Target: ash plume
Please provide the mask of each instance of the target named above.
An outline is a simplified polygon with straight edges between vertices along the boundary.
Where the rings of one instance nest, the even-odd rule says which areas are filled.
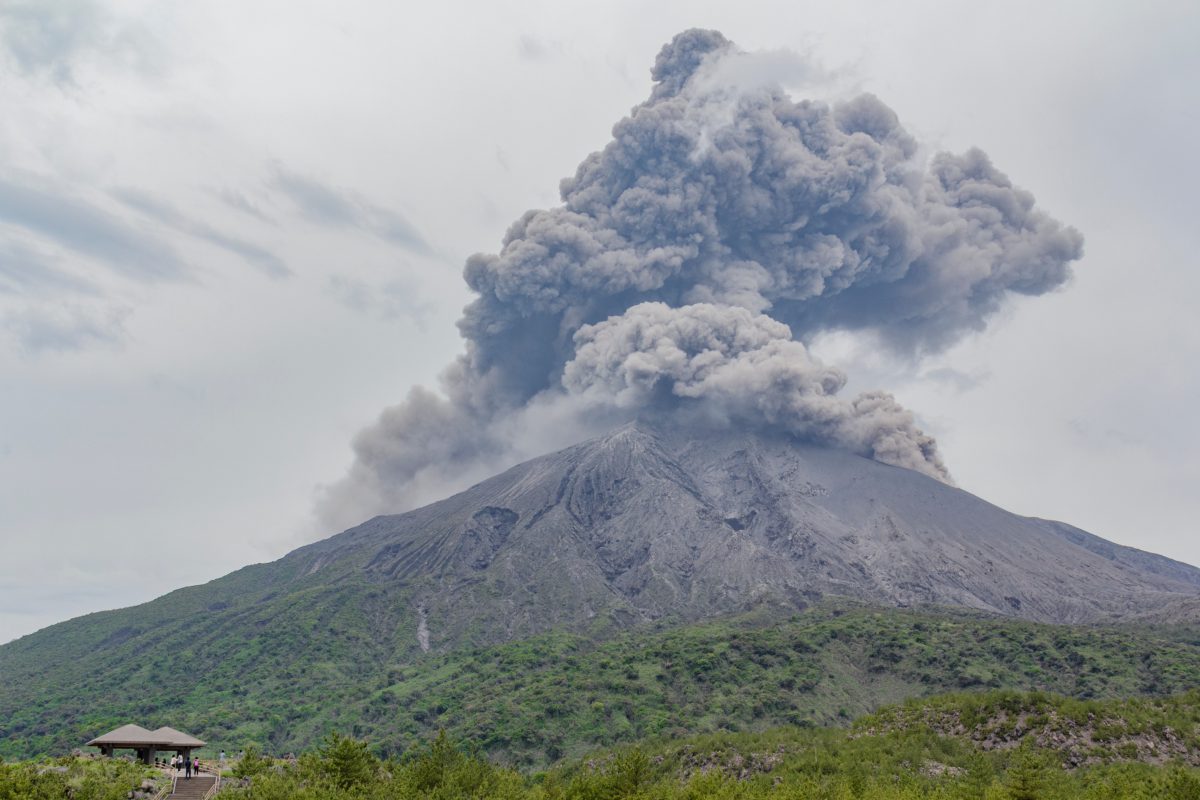
[[[327,490],[319,508],[325,522],[350,524],[370,513],[403,510],[547,447],[570,444],[592,428],[667,405],[704,406],[730,424],[769,425],[947,479],[935,443],[889,395],[875,392],[849,401],[836,397],[846,378],[813,360],[802,343],[824,331],[847,330],[869,336],[900,359],[938,352],[983,327],[1011,295],[1038,295],[1063,285],[1082,250],[1082,236],[1046,215],[978,150],[926,158],[890,108],[870,94],[837,104],[792,99],[718,32],[693,30],[678,35],[656,58],[650,97],[614,126],[612,142],[587,158],[561,186],[562,206],[527,212],[509,228],[498,253],[471,256],[463,275],[476,296],[459,321],[466,352],[443,374],[441,395],[420,389],[356,438],[356,461],[345,479]],[[555,420],[557,434],[547,434],[544,420]]]
[[[776,427],[810,441],[842,447],[885,462],[917,470],[943,481],[950,480],[933,439],[918,429],[911,413],[901,408],[889,394],[872,391],[847,402],[836,395],[846,384],[845,374],[814,359],[803,344],[793,339],[787,325],[743,308],[702,304],[673,308],[660,303],[643,303],[595,325],[585,325],[575,334],[576,356],[564,366],[563,384],[569,394],[580,396],[588,413],[613,407],[641,410],[664,404],[673,409],[681,404],[703,404],[732,424],[747,427]]]

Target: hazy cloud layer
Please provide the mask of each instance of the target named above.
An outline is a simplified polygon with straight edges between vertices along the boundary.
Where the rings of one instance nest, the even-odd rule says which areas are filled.
[[[230,188],[223,188],[215,191],[214,195],[231,208],[235,209],[244,214],[258,221],[274,226],[279,225],[276,221],[264,212],[260,206],[244,193]]]
[[[359,314],[374,315],[386,320],[412,320],[422,325],[434,311],[430,303],[422,298],[418,289],[413,283],[403,280],[391,280],[378,284],[371,284],[348,275],[331,275],[326,282],[327,290],[338,302]]]
[[[79,254],[95,258],[123,277],[142,282],[183,279],[188,271],[187,266],[172,248],[153,235],[138,229],[105,210],[80,198],[71,196],[61,187],[45,185],[35,180],[18,180],[0,176],[0,221],[23,228],[27,231],[44,237]]]
[[[19,71],[29,75],[44,76],[59,84],[74,84],[79,61],[89,56],[98,56],[143,70],[153,69],[161,60],[158,44],[140,26],[116,18],[110,11],[93,0],[55,0],[49,3],[38,0],[5,0],[0,6],[0,53],[5,53]]]
[[[127,309],[109,307],[98,309],[72,304],[61,304],[51,309],[30,307],[0,315],[0,325],[8,331],[27,354],[72,351],[96,344],[119,345],[124,335],[124,321],[128,314]]]
[[[277,167],[271,182],[272,187],[286,195],[303,215],[311,221],[327,226],[357,228],[373,234],[391,243],[421,253],[429,253],[429,246],[418,230],[398,212],[377,206],[351,193],[342,192],[310,178]]]
[[[278,257],[261,246],[226,234],[205,223],[189,218],[168,202],[132,188],[124,188],[113,191],[113,196],[127,206],[162,224],[223,249],[240,257],[273,278],[284,278],[292,275],[292,270]]]
[[[444,398],[420,390],[356,439],[357,460],[348,479],[328,492],[321,507],[328,522],[348,524],[374,511],[402,509],[419,498],[414,489],[441,475],[448,481],[527,452],[517,437],[531,408],[552,409],[560,420],[584,419],[570,410],[595,404],[630,415],[665,402],[710,404],[741,422],[772,425],[946,478],[935,444],[888,395],[871,393],[847,402],[835,397],[845,378],[812,360],[800,342],[826,330],[863,331],[899,357],[911,358],[943,349],[986,323],[1011,294],[1041,294],[1063,284],[1082,249],[1081,236],[1035,208],[1032,195],[1016,187],[979,150],[920,159],[917,144],[886,105],[868,94],[837,105],[789,98],[769,76],[781,70],[793,78],[804,71],[798,61],[770,53],[762,63],[736,49],[717,32],[692,30],[677,36],[657,57],[651,97],[615,126],[613,140],[562,183],[563,206],[527,212],[510,227],[499,253],[472,256],[464,276],[477,295],[459,322],[467,352],[443,377]],[[341,206],[312,203],[335,219]],[[712,373],[693,373],[711,360]]]
[[[30,297],[52,297],[64,294],[93,294],[96,290],[91,283],[63,269],[47,256],[18,241],[0,239],[0,294]]]

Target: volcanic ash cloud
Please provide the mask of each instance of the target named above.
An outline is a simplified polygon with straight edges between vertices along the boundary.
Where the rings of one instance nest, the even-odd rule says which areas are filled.
[[[923,158],[893,111],[871,94],[836,104],[791,99],[718,32],[693,30],[678,35],[655,60],[651,97],[614,126],[612,141],[561,184],[562,206],[528,212],[511,226],[498,253],[471,256],[463,275],[477,295],[459,322],[466,352],[443,376],[443,395],[419,389],[358,436],[350,474],[326,493],[320,509],[327,524],[350,524],[372,513],[401,510],[479,478],[544,446],[565,445],[594,429],[645,412],[706,407],[727,424],[768,426],[947,479],[935,442],[884,392],[841,400],[842,374],[813,360],[802,343],[823,331],[847,330],[871,337],[896,358],[914,359],[943,349],[984,326],[1012,294],[1038,295],[1063,285],[1082,250],[1082,237],[1036,208],[1031,194],[1014,186],[980,150]]]
[[[703,304],[672,308],[660,303],[643,303],[599,324],[583,326],[575,335],[576,355],[565,367],[563,383],[568,392],[581,398],[588,411],[614,407],[641,410],[664,405],[673,410],[687,404],[704,404],[730,424],[752,427],[774,426],[813,441],[845,448],[946,481],[950,478],[939,457],[934,440],[916,427],[913,417],[885,393],[869,392],[847,402],[836,395],[846,383],[844,374],[813,359],[803,344],[793,340],[787,325],[741,308]]]

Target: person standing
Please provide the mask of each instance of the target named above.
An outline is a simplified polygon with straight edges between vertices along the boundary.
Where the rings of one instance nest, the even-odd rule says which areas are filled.
[[[192,776],[192,761],[190,756],[184,756],[183,759],[184,763],[185,779],[190,779]]]

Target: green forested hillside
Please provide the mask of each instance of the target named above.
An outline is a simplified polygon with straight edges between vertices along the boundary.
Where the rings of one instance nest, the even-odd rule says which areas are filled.
[[[380,759],[369,742],[334,734],[295,760],[270,760],[252,752],[231,766],[220,796],[235,800],[652,800],[758,800],[762,798],[803,798],[807,800],[1194,800],[1200,796],[1200,692],[1169,697],[1079,701],[1052,695],[995,691],[949,695],[888,707],[844,727],[819,728],[787,726],[754,733],[722,733],[657,740],[594,750],[544,772],[524,773],[473,752],[441,734],[398,756]],[[115,800],[127,791],[137,771],[93,761],[64,760],[0,766],[0,799],[73,796],[79,800]]]
[[[243,630],[199,630],[193,652],[181,653],[145,646],[114,661],[97,656],[102,672],[86,661],[54,665],[0,686],[0,753],[8,757],[64,751],[120,723],[177,726],[230,751],[252,741],[277,754],[311,748],[333,729],[373,741],[383,754],[404,752],[442,728],[454,738],[522,768],[533,768],[598,747],[653,737],[678,737],[718,731],[755,731],[781,725],[817,726],[842,723],[885,704],[950,690],[1039,689],[1079,698],[1177,693],[1200,685],[1200,630],[1188,627],[1150,629],[1055,626],[950,612],[883,610],[842,604],[781,618],[768,613],[690,626],[644,629],[602,641],[556,633],[498,647],[469,649],[398,663],[387,660],[369,633],[323,604],[329,632],[315,638],[308,609],[298,605],[280,611],[294,615],[294,639],[247,636]]]

